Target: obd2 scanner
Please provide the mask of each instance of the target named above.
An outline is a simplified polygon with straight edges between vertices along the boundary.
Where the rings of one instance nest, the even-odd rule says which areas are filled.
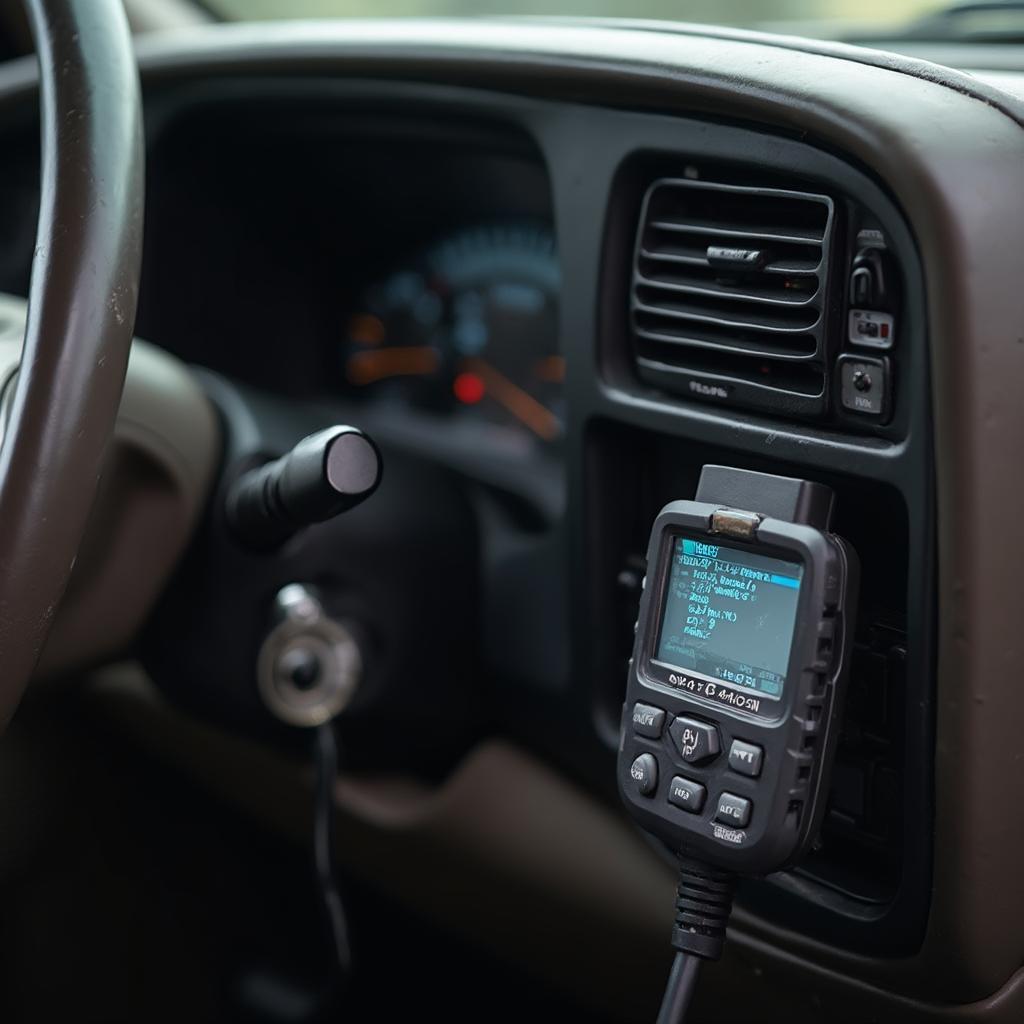
[[[718,466],[705,466],[694,500],[670,502],[659,514],[652,529],[622,721],[617,779],[624,803],[635,819],[680,858],[680,879],[672,941],[678,951],[658,1024],[676,1024],[686,1012],[700,960],[720,957],[737,875],[764,875],[793,865],[812,843],[821,820],[836,743],[851,646],[859,564],[851,546],[830,531],[834,499],[832,489],[817,483]]]

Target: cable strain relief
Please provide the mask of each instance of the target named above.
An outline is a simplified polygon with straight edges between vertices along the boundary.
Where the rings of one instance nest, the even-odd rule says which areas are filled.
[[[679,857],[680,871],[676,902],[676,914],[672,937],[672,946],[679,951],[711,960],[719,959],[725,942],[727,925],[731,912],[736,883],[736,875],[686,857]]]

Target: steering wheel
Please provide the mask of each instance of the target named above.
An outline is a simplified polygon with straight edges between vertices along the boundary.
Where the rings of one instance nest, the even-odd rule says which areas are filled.
[[[0,731],[8,722],[32,673],[72,569],[96,489],[105,449],[116,420],[132,338],[141,258],[143,173],[140,89],[129,29],[120,0],[25,0],[40,68],[41,122],[41,202],[31,277],[29,311],[19,372],[12,381],[0,458]]]

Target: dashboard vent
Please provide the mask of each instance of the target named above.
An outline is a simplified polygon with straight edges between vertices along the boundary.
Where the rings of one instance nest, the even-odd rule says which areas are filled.
[[[644,196],[635,252],[631,297],[631,318],[638,374],[642,379],[667,391],[803,416],[822,414],[826,404],[825,354],[826,290],[834,207],[830,197],[780,189],[739,186],[684,179],[658,179]]]

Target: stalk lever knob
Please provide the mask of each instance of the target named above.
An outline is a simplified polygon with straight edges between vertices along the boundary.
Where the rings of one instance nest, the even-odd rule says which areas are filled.
[[[251,547],[267,549],[278,546],[302,528],[331,518],[358,505],[372,494],[380,483],[382,468],[380,453],[371,439],[361,431],[351,426],[333,426],[303,438],[291,451],[279,458],[241,474],[229,488],[226,504],[228,526],[237,537]]]

